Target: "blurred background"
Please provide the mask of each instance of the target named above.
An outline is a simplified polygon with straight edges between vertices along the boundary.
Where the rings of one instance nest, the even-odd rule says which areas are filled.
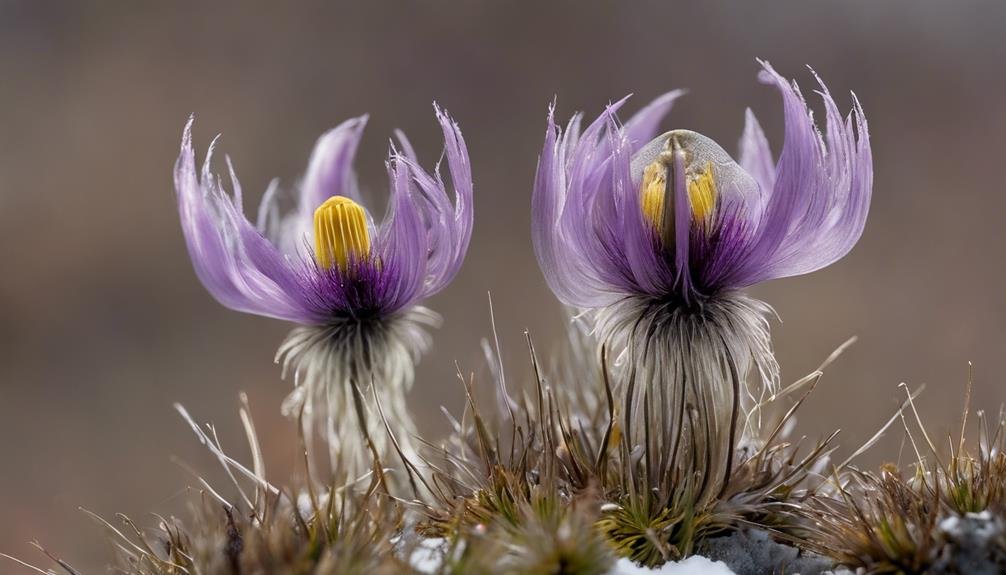
[[[428,165],[438,158],[442,145],[430,102],[439,101],[458,119],[468,140],[476,182],[476,227],[465,267],[452,286],[429,303],[446,318],[411,396],[423,430],[433,436],[445,430],[438,406],[457,411],[462,404],[453,362],[466,371],[482,369],[479,340],[490,332],[486,292],[491,291],[512,382],[529,376],[522,331],[530,328],[540,350],[553,349],[564,333],[563,314],[538,272],[528,233],[531,184],[548,104],[556,95],[562,119],[579,109],[595,115],[606,102],[632,92],[631,110],[669,89],[686,86],[691,93],[676,106],[668,126],[696,129],[735,150],[747,105],[757,111],[777,152],[781,144],[781,107],[774,91],[755,82],[758,56],[810,89],[812,64],[847,110],[851,89],[862,99],[873,131],[876,179],[871,217],[861,242],[846,259],[814,275],[769,283],[752,291],[775,307],[784,321],[773,325],[775,343],[787,382],[806,374],[851,334],[861,339],[827,374],[800,417],[798,432],[815,439],[838,427],[845,454],[867,439],[890,416],[902,397],[897,384],[928,385],[918,406],[937,437],[959,421],[969,360],[976,366],[975,405],[995,411],[1006,396],[997,361],[1006,349],[1005,106],[1006,4],[999,2],[850,1],[839,3],[660,2],[418,1],[261,5],[244,2],[18,2],[0,1],[0,392],[0,551],[38,559],[26,542],[35,538],[85,572],[101,572],[108,553],[101,530],[78,506],[111,518],[118,511],[150,525],[150,512],[181,513],[193,480],[172,458],[209,470],[213,465],[170,405],[181,401],[199,420],[217,423],[224,446],[245,457],[237,414],[239,391],[248,391],[273,480],[288,478],[297,461],[293,430],[277,406],[290,388],[271,359],[289,325],[225,310],[205,292],[192,271],[179,229],[171,173],[184,121],[193,112],[199,154],[218,132],[253,206],[273,176],[289,185],[301,175],[316,137],[345,118],[369,112],[372,117],[357,162],[364,188],[380,199],[387,190],[383,163],[392,129],[404,128]],[[896,427],[862,462],[870,466],[898,458],[904,434]]]

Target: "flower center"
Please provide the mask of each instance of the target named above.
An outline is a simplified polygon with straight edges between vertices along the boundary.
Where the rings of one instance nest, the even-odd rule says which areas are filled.
[[[338,265],[341,271],[346,272],[350,262],[362,260],[369,256],[371,248],[365,209],[352,200],[342,196],[332,196],[316,209],[314,216],[315,257],[319,265],[326,270]]]
[[[664,217],[668,205],[673,207],[674,195],[673,190],[674,182],[673,171],[675,167],[674,154],[683,152],[679,149],[663,153],[644,169],[641,187],[641,206],[644,215],[662,239],[669,230],[668,226],[673,224],[673,218]],[[700,222],[706,221],[713,211],[718,195],[711,162],[706,162],[705,166],[697,170],[686,170],[685,184],[693,221]]]

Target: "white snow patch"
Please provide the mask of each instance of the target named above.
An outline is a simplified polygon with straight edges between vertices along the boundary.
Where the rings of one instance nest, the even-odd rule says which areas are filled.
[[[970,529],[983,536],[992,536],[994,531],[995,526],[990,524],[994,518],[988,509],[978,513],[968,512],[962,517],[955,515],[951,515],[942,520],[938,526],[940,530],[953,536],[960,537],[965,534],[966,529]]]
[[[669,562],[658,568],[653,569],[639,566],[627,559],[620,558],[609,575],[736,575],[733,571],[728,568],[725,563],[718,561],[713,561],[705,557],[696,555],[679,562]]]
[[[443,563],[446,550],[447,543],[446,539],[438,538],[421,539],[409,558],[409,563],[416,571],[426,574],[432,574],[439,570]]]
[[[940,530],[946,533],[957,536],[961,534],[961,519],[955,515],[950,515],[941,521],[938,526]]]

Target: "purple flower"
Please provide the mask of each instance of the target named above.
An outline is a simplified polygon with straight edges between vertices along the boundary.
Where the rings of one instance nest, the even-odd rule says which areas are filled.
[[[827,124],[822,135],[798,89],[765,63],[759,79],[781,91],[785,117],[785,138],[778,162],[774,162],[766,139],[753,113],[748,110],[737,163],[714,141],[692,131],[676,130],[654,138],[658,124],[678,94],[674,92],[652,103],[621,127],[615,115],[626,100],[616,102],[580,134],[581,115],[574,116],[564,134],[555,124],[550,112],[544,150],[540,158],[533,199],[535,250],[549,286],[564,303],[581,308],[597,308],[631,295],[688,302],[771,279],[808,273],[833,263],[853,248],[865,225],[872,188],[872,160],[866,121],[857,101],[850,116],[843,118],[824,84],[819,81]]]
[[[322,325],[348,317],[385,317],[408,307],[443,289],[459,271],[472,230],[472,188],[469,157],[458,125],[438,108],[436,114],[445,138],[445,155],[457,198],[452,202],[437,167],[432,174],[420,166],[405,136],[399,133],[400,150],[394,148],[387,163],[392,191],[384,221],[376,226],[363,208],[352,165],[367,117],[350,119],[322,136],[314,149],[292,213],[284,216],[278,212],[278,187],[271,185],[260,206],[257,224],[252,224],[243,214],[241,189],[232,167],[229,174],[234,195],[226,193],[222,180],[211,173],[212,144],[200,172],[197,168],[191,140],[191,120],[185,129],[175,177],[182,227],[196,273],[213,296],[230,309],[312,325]],[[334,234],[315,234],[315,230],[334,230]]]
[[[385,452],[390,448],[376,412],[360,422],[354,409],[356,388],[365,390],[366,409],[372,410],[369,392],[376,394],[390,420],[398,426],[400,447],[407,452],[414,426],[405,404],[405,393],[414,379],[414,364],[430,344],[425,327],[437,324],[440,316],[416,304],[445,287],[457,274],[469,244],[473,220],[471,172],[467,150],[459,128],[447,114],[434,107],[445,139],[445,156],[454,192],[452,200],[437,166],[432,173],[421,167],[408,140],[399,132],[387,163],[391,192],[386,214],[381,224],[375,224],[360,197],[352,164],[367,117],[349,120],[323,135],[315,147],[304,179],[297,188],[294,209],[286,215],[279,212],[279,187],[273,182],[263,198],[255,225],[244,216],[241,189],[228,159],[232,194],[228,194],[222,180],[211,172],[212,144],[200,172],[197,168],[191,140],[191,120],[185,129],[174,175],[182,227],[196,274],[214,297],[230,309],[299,323],[279,348],[276,361],[282,361],[284,375],[293,370],[296,388],[284,404],[285,414],[301,417],[308,442],[318,434],[328,447],[332,470],[356,476],[372,468],[359,426],[367,425],[375,448]]]
[[[864,229],[872,188],[872,158],[866,121],[858,100],[844,119],[824,84],[818,79],[827,122],[822,134],[797,87],[762,62],[761,81],[780,90],[784,107],[785,137],[778,161],[774,161],[764,134],[749,110],[737,162],[709,137],[679,129],[655,137],[658,125],[680,93],[674,91],[651,103],[622,126],[615,115],[626,100],[615,103],[581,132],[581,115],[575,115],[564,132],[557,127],[550,111],[544,149],[540,157],[532,202],[535,251],[548,284],[562,302],[585,311],[602,348],[613,357],[614,374],[638,426],[645,426],[650,405],[669,413],[682,431],[656,440],[656,453],[687,454],[703,478],[697,500],[711,498],[729,479],[738,435],[751,437],[758,422],[759,390],[749,385],[748,376],[753,366],[759,375],[761,395],[776,389],[780,372],[771,347],[767,304],[740,294],[739,289],[766,280],[811,272],[837,261],[852,249]]]

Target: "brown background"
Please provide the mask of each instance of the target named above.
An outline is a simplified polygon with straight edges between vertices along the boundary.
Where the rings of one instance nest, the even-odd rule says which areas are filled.
[[[170,405],[176,400],[220,426],[223,441],[243,456],[236,412],[238,390],[248,390],[274,479],[285,478],[296,456],[291,431],[277,409],[290,384],[281,380],[271,358],[288,325],[228,311],[211,299],[192,274],[178,225],[170,175],[183,123],[194,111],[200,151],[218,131],[253,201],[275,175],[289,183],[302,172],[315,137],[348,116],[372,113],[359,164],[365,188],[384,194],[383,158],[392,128],[405,128],[427,162],[435,161],[441,146],[430,104],[435,98],[457,116],[468,139],[476,180],[476,229],[466,265],[452,286],[429,303],[446,317],[411,398],[425,430],[433,435],[444,430],[436,407],[461,405],[452,361],[472,370],[481,366],[477,341],[489,332],[485,292],[492,290],[513,381],[527,376],[521,332],[529,327],[543,349],[563,332],[560,310],[539,274],[528,237],[530,187],[548,102],[557,94],[562,117],[579,108],[595,114],[607,100],[635,92],[633,107],[673,87],[690,88],[669,125],[697,129],[734,149],[746,105],[758,111],[778,151],[782,123],[777,96],[755,82],[757,56],[810,88],[809,63],[825,78],[846,109],[849,89],[861,96],[871,123],[876,166],[875,200],[864,238],[848,258],[819,274],[762,285],[753,291],[775,306],[785,323],[774,325],[775,342],[786,380],[805,374],[846,337],[858,333],[861,342],[828,373],[800,420],[800,430],[813,438],[839,426],[847,450],[866,439],[899,402],[898,382],[928,385],[920,406],[937,434],[957,420],[969,359],[977,366],[976,404],[994,411],[1005,398],[998,361],[1006,350],[1004,214],[1006,4],[999,2],[788,2],[754,3],[431,1],[348,4],[152,2],[0,2],[0,551],[37,558],[25,542],[35,537],[88,572],[102,572],[102,532],[76,508],[81,505],[108,517],[121,511],[150,524],[149,511],[177,512],[192,481],[169,457],[212,467]],[[903,434],[895,431],[863,461],[870,465],[896,458]]]

